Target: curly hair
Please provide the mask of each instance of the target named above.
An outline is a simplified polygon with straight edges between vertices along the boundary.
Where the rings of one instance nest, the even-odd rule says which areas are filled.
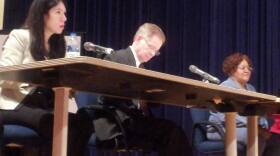
[[[250,67],[252,67],[252,62],[250,58],[245,54],[239,53],[241,52],[237,52],[232,54],[228,56],[227,56],[223,62],[223,72],[229,76],[230,76],[236,71],[238,66],[243,60],[247,61]]]

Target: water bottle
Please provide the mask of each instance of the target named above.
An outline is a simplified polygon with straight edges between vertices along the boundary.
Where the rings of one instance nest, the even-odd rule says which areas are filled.
[[[76,57],[80,56],[80,37],[76,35],[78,34],[75,33],[70,33],[70,37],[69,35],[66,39],[66,57]]]

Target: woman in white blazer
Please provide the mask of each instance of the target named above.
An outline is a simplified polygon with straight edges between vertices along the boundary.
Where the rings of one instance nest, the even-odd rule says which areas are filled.
[[[17,29],[12,31],[9,36],[3,47],[3,51],[0,55],[0,66],[5,66],[22,64],[49,59],[61,58],[65,56],[66,47],[63,33],[66,20],[66,9],[64,0],[34,0],[29,10],[28,16],[22,29]],[[53,123],[53,105],[54,101],[53,96],[53,91],[49,88],[35,87],[28,84],[4,81],[0,81],[0,127],[4,124],[10,123],[22,125],[29,127],[35,130],[38,134],[44,138],[51,150]],[[83,155],[84,150],[91,132],[91,121],[81,114],[69,114],[69,124],[68,155]],[[83,129],[83,132],[77,129]]]

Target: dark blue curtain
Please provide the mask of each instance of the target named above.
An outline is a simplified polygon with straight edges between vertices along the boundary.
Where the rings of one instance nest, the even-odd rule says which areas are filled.
[[[189,64],[194,64],[222,79],[226,78],[221,69],[222,62],[225,57],[234,51],[238,51],[246,53],[252,58],[254,66],[254,71],[251,83],[261,92],[273,94],[278,94],[278,90],[280,86],[279,76],[278,72],[280,55],[279,50],[280,2],[277,0],[264,1],[266,0],[217,0],[213,1],[207,0],[140,0],[136,1],[120,0],[69,0],[68,31],[72,31],[85,32],[85,40],[89,41],[116,49],[125,48],[130,44],[133,36],[138,26],[145,22],[152,22],[158,24],[165,32],[167,36],[167,43],[161,51],[162,55],[156,58],[148,65],[151,69],[168,73],[198,79],[188,71]]]
[[[161,55],[146,65],[151,69],[158,71],[195,79],[200,79],[188,71],[188,65],[193,64],[223,80],[226,78],[221,69],[223,59],[232,52],[239,51],[248,54],[252,59],[254,66],[254,70],[251,82],[260,92],[278,95],[280,84],[279,76],[280,58],[279,46],[280,18],[280,0],[173,0],[68,0],[68,18],[66,31],[70,32],[74,31],[84,33],[84,41],[90,41],[105,46],[111,47],[115,49],[126,48],[132,41],[133,36],[138,26],[145,22],[151,22],[157,24],[165,31],[167,38],[167,42],[161,50]],[[31,0],[6,0],[4,32],[8,32],[12,29],[20,26],[24,19]],[[168,106],[163,106],[155,111],[158,116],[167,118],[172,120],[184,127],[188,135],[190,134],[191,125],[187,109]]]

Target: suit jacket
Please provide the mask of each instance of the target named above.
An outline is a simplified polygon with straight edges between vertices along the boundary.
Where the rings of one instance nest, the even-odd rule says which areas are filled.
[[[120,63],[123,64],[132,66],[136,66],[136,62],[134,58],[134,56],[129,46],[127,49],[117,50],[119,51],[114,52],[110,55],[105,56],[105,58],[103,59],[108,60],[114,62]]]
[[[30,50],[30,38],[29,31],[25,29],[15,29],[9,34],[8,38],[3,47],[3,50],[0,56],[0,66],[5,66],[23,64],[33,62],[35,61],[31,55]],[[0,109],[12,110],[16,108],[19,104],[25,97],[25,96],[34,88],[25,83],[19,83],[8,81],[0,81]]]
[[[127,123],[132,122],[132,120],[140,116],[140,117],[143,116],[143,112],[136,107],[138,106],[131,101],[133,100],[122,99],[103,96],[99,96],[99,104],[105,105],[110,107],[112,108],[113,107],[115,111],[118,115],[123,123]],[[115,121],[108,116],[108,114],[105,114],[101,112],[96,111],[95,114],[95,118],[94,122],[95,132],[99,140],[106,140],[111,139],[122,134],[117,125]],[[107,60],[115,62],[132,66],[136,66],[136,62],[134,58],[133,54],[130,48],[126,48],[128,49],[123,49],[106,56],[104,59]]]

